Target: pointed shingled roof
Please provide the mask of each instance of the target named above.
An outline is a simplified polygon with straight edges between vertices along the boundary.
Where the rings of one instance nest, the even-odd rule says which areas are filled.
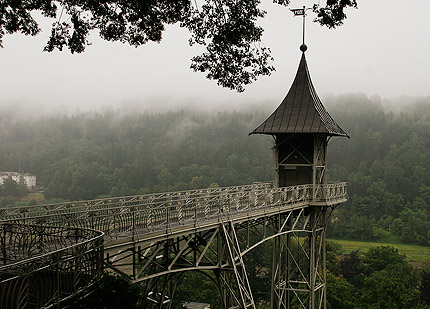
[[[294,81],[287,95],[275,111],[259,126],[249,134],[270,134],[272,135],[286,133],[321,133],[336,136],[340,136],[349,137],[339,126],[328,113],[318,96],[312,83],[308,69],[304,51],[303,52],[297,73]]]

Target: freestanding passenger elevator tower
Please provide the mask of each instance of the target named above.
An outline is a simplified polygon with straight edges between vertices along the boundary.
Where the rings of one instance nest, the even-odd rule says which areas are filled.
[[[272,135],[274,139],[273,156],[273,164],[275,172],[275,187],[282,187],[311,185],[309,201],[309,206],[304,209],[299,209],[279,222],[279,237],[275,238],[273,257],[271,300],[271,308],[326,308],[325,261],[325,230],[329,214],[334,206],[319,202],[329,194],[326,179],[326,153],[328,140],[333,136],[348,137],[345,133],[327,112],[317,94],[311,80],[306,60],[305,53],[307,47],[303,44],[300,48],[302,54],[298,70],[293,83],[287,95],[275,111],[260,125],[251,134],[263,134]],[[302,228],[298,230],[298,221]]]
[[[142,288],[144,308],[170,309],[179,306],[175,301],[176,286],[186,272],[200,272],[211,280],[218,291],[220,305],[224,308],[257,308],[248,271],[246,255],[253,250],[261,250],[262,243],[271,242],[273,246],[270,293],[271,308],[326,309],[325,232],[329,215],[335,206],[347,200],[346,183],[327,184],[326,179],[326,153],[328,140],[333,137],[348,137],[327,112],[316,93],[311,81],[305,57],[306,47],[303,39],[302,55],[297,73],[289,92],[275,111],[250,134],[272,135],[274,139],[274,156],[275,181],[238,186],[158,193],[93,200],[7,208],[0,215],[0,249],[4,257],[0,262],[0,273],[7,274],[0,279],[0,308],[15,309],[17,304],[38,304],[38,308],[53,307],[75,295],[84,295],[97,281],[104,267],[127,277]],[[293,10],[295,16],[303,16],[303,27],[306,8]],[[269,268],[264,265],[264,273],[270,274]],[[53,283],[46,286],[47,279]],[[27,283],[36,282],[37,286]]]
[[[262,243],[271,242],[273,246],[270,293],[271,308],[306,309],[326,308],[325,247],[325,230],[330,212],[337,205],[347,200],[346,183],[327,184],[326,179],[326,151],[328,139],[335,136],[347,136],[325,110],[312,85],[305,58],[306,46],[302,45],[302,56],[295,80],[286,97],[272,115],[250,134],[271,134],[275,139],[274,152],[275,182],[254,183],[249,185],[147,194],[143,195],[8,208],[0,216],[0,245],[3,255],[0,271],[8,275],[0,279],[0,308],[15,309],[17,303],[26,304],[38,303],[38,307],[55,306],[74,295],[81,295],[95,283],[102,270],[102,265],[112,271],[128,277],[142,288],[144,308],[176,308],[175,295],[177,285],[184,273],[196,271],[210,278],[219,293],[219,304],[224,308],[256,309],[259,299],[254,300],[252,280],[248,279],[247,254],[253,250],[262,250]],[[47,276],[56,281],[50,285],[31,285],[27,282],[45,283]],[[41,249],[39,239],[48,244]],[[265,274],[270,274],[269,267],[264,266]]]

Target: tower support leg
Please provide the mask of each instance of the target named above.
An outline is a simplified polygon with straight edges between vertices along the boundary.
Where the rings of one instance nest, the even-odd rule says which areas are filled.
[[[311,207],[304,210],[294,212],[278,230],[279,236],[275,238],[273,250],[272,276],[271,293],[271,308],[277,309],[284,308],[291,309],[296,308],[317,309],[326,308],[326,286],[325,263],[325,231],[328,209],[321,207]]]
[[[241,254],[241,250],[233,222],[230,222],[222,224],[222,230],[223,236],[220,245],[218,255],[221,263],[220,271],[218,272],[223,292],[223,299],[226,300],[226,307],[233,308],[255,308],[255,304],[253,298],[251,289],[247,275],[244,262]]]

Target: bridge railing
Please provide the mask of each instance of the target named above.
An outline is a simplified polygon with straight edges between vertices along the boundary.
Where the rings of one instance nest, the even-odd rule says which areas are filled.
[[[11,217],[15,216],[20,219],[25,213],[29,213],[33,216],[38,213],[43,215],[67,212],[71,210],[76,211],[81,210],[85,211],[87,210],[104,208],[119,205],[127,205],[140,204],[152,201],[164,200],[187,197],[188,198],[196,198],[209,195],[228,194],[238,192],[251,191],[257,189],[274,187],[272,182],[258,182],[248,185],[224,187],[202,189],[170,192],[156,193],[141,195],[118,197],[90,200],[68,202],[48,204],[13,207],[0,209],[0,218]]]
[[[53,306],[77,293],[84,291],[101,277],[103,269],[103,233],[88,229],[20,224],[16,223],[2,223],[0,227],[0,246],[1,250],[0,273],[0,308],[47,308]]]
[[[316,202],[325,203],[329,205],[337,203],[346,198],[346,183],[328,184],[318,186],[304,185],[278,188],[274,188],[272,183],[256,183],[251,185],[155,194],[79,202],[56,204],[8,209],[0,216],[0,222],[18,221],[22,223],[57,226],[70,226],[88,228],[105,232],[107,237],[115,238],[124,236],[145,237],[148,232],[164,230],[168,233],[172,228],[191,227],[199,227],[209,222],[233,219],[237,217],[250,216],[276,208],[288,207],[302,203]]]
[[[323,202],[329,205],[335,204],[346,201],[347,195],[347,189],[346,182],[339,183],[327,184],[319,185],[315,186],[314,195],[314,202]]]

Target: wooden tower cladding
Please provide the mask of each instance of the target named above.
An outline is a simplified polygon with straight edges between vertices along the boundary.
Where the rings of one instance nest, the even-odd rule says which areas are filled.
[[[265,134],[272,135],[275,141],[274,152],[274,168],[276,173],[275,184],[280,187],[305,184],[311,184],[316,185],[325,183],[327,140],[333,136],[349,137],[331,117],[323,105],[316,92],[311,80],[306,61],[305,52],[303,51],[296,77],[287,95],[275,111],[259,126],[251,134]]]

